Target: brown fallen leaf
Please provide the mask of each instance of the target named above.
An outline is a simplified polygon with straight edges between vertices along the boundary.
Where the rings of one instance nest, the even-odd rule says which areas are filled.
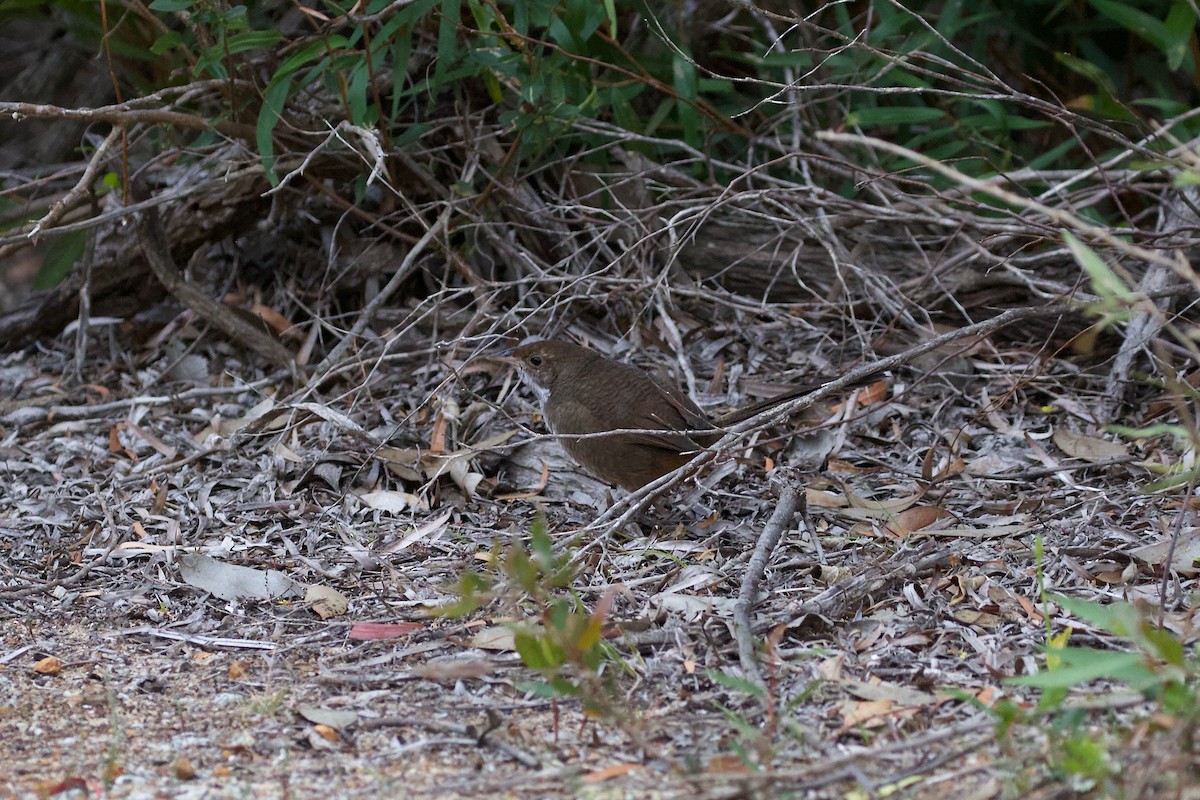
[[[38,661],[33,667],[33,671],[40,674],[51,675],[57,675],[61,673],[62,668],[62,664],[60,660],[52,656],[48,656]]]
[[[348,639],[363,641],[393,638],[407,635],[423,629],[424,625],[415,622],[381,623],[360,622],[353,625],[348,635]]]
[[[317,724],[313,726],[313,731],[323,739],[329,742],[337,743],[341,740],[341,736],[335,728],[322,724]]]
[[[869,516],[876,517],[892,514],[898,514],[918,503],[925,494],[925,490],[919,490],[909,495],[885,500],[876,500],[864,497],[850,490],[848,486],[843,485],[843,489],[851,508],[860,510]]]
[[[1175,541],[1172,536],[1167,536],[1158,541],[1141,546],[1129,552],[1136,559],[1156,569],[1162,569],[1170,552],[1171,558],[1170,569],[1186,577],[1193,577],[1200,572],[1200,528],[1189,527],[1183,529]]]
[[[1001,624],[1001,620],[997,615],[984,611],[969,609],[959,609],[953,613],[953,617],[958,621],[966,624],[988,629],[996,628]]]
[[[1129,455],[1128,450],[1123,444],[1081,434],[1064,427],[1057,427],[1051,437],[1054,444],[1067,455],[1091,462],[1100,462],[1122,457]]]
[[[495,625],[476,632],[470,642],[470,646],[482,649],[501,651],[515,651],[514,633],[510,628],[500,625]]]
[[[942,519],[954,516],[947,510],[939,506],[921,505],[906,509],[897,514],[886,524],[885,528],[894,534],[901,537],[913,532],[926,528]]]
[[[127,447],[121,442],[119,433],[126,428],[127,423],[122,422],[118,422],[110,428],[108,436],[108,449],[111,453],[124,456],[133,461],[137,461],[137,456],[135,452]]]
[[[635,763],[620,763],[594,771],[583,776],[584,783],[596,783],[625,775],[636,770],[644,769],[643,765]]]
[[[832,492],[824,491],[808,488],[806,491],[806,499],[807,505],[811,507],[830,508],[843,508],[849,506],[849,501],[845,495]]]
[[[348,599],[345,595],[329,586],[319,585],[311,585],[306,589],[305,601],[321,619],[328,619],[335,616],[340,616],[345,613],[348,607]]]
[[[904,709],[898,709],[893,701],[885,699],[866,701],[849,701],[842,704],[841,713],[843,723],[842,732],[861,727],[875,728],[883,725],[886,719],[899,711],[904,711]]]
[[[179,757],[172,762],[171,769],[172,773],[177,780],[186,781],[194,780],[197,774],[195,768],[190,759],[183,757]]]
[[[413,676],[436,681],[456,681],[466,679],[477,679],[490,674],[493,670],[493,665],[486,661],[478,659],[465,659],[449,657],[436,659],[414,666],[410,672]]]
[[[1023,596],[1017,596],[1016,599],[1029,618],[1038,624],[1042,623],[1044,619],[1043,615],[1037,608],[1031,600]]]
[[[749,766],[744,759],[738,756],[730,754],[723,754],[712,757],[707,763],[705,767],[705,772],[710,773],[726,773],[745,774],[751,771]]]

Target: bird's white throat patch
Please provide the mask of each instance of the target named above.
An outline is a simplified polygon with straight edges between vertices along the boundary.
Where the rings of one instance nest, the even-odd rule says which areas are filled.
[[[537,402],[540,408],[544,409],[550,395],[550,391],[548,387],[543,386],[522,370],[520,374],[522,382],[533,391],[537,399]]]

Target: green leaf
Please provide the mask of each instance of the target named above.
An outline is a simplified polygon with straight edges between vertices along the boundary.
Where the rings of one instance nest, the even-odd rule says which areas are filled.
[[[1141,490],[1147,494],[1152,494],[1190,484],[1200,479],[1200,469],[1194,468],[1184,468],[1180,465],[1174,465],[1175,471],[1171,472],[1169,477],[1150,483]]]
[[[1067,53],[1057,53],[1056,60],[1074,72],[1086,78],[1096,86],[1099,91],[1094,95],[1089,95],[1078,98],[1072,103],[1072,107],[1079,105],[1086,101],[1091,111],[1115,119],[1131,121],[1135,116],[1116,99],[1116,89],[1109,75],[1100,67],[1086,60]]]
[[[441,7],[441,17],[438,30],[437,55],[435,62],[432,83],[434,87],[440,86],[450,68],[458,59],[457,30],[460,19],[461,3],[457,0],[443,0]]]
[[[1131,637],[1135,632],[1139,623],[1139,617],[1135,608],[1127,603],[1117,603],[1103,604],[1098,602],[1051,593],[1048,598],[1073,615],[1118,636]]]
[[[1132,292],[1099,255],[1069,232],[1063,232],[1064,240],[1076,260],[1091,279],[1094,292],[1102,298],[1128,299]]]
[[[370,75],[365,61],[360,61],[351,72],[347,84],[347,92],[350,109],[350,119],[353,124],[366,128],[370,128],[372,123],[367,119],[367,110],[371,101],[369,96],[370,86]]]
[[[569,30],[573,44],[573,51],[585,55],[591,55],[590,41],[598,28],[604,23],[606,18],[603,4],[590,0],[567,0],[566,7],[561,16],[563,22]]]
[[[275,161],[273,142],[273,131],[281,116],[290,92],[292,80],[290,72],[285,74],[277,73],[265,91],[263,102],[256,125],[256,142],[265,173],[272,186],[278,185],[278,178],[274,170]]]
[[[752,697],[760,698],[765,697],[764,689],[754,682],[717,670],[709,670],[705,672],[711,681],[723,687],[744,693]]]
[[[999,130],[1023,130],[1044,128],[1050,126],[1051,122],[1047,120],[1030,119],[1016,115],[997,115],[986,113],[959,117],[957,121],[961,126],[974,128],[980,131]]]
[[[1161,21],[1153,16],[1126,3],[1115,0],[1089,0],[1090,4],[1103,14],[1117,22],[1124,28],[1150,43],[1166,57],[1169,68],[1173,70],[1179,69],[1188,53],[1188,48],[1196,23],[1196,13],[1192,5],[1184,0],[1173,3],[1165,21]]]
[[[1078,734],[1062,741],[1061,746],[1064,756],[1060,764],[1060,768],[1077,779],[1073,784],[1074,788],[1081,789],[1094,787],[1096,783],[1112,774],[1114,768],[1112,759],[1103,742],[1094,740],[1083,734]],[[1078,778],[1084,778],[1084,783],[1078,783]]]
[[[547,617],[550,627],[559,632],[569,632],[573,618],[571,606],[565,601],[556,601],[549,607]]]
[[[548,525],[543,514],[539,512],[535,516],[531,524],[530,537],[531,549],[539,558],[545,568],[550,568],[554,561],[553,543],[548,530]]]
[[[1195,710],[1198,704],[1198,700],[1194,686],[1181,682],[1172,682],[1163,687],[1158,699],[1162,704],[1163,709],[1169,714],[1184,716],[1190,719],[1194,719]]]
[[[403,87],[408,75],[408,64],[412,51],[412,32],[409,28],[393,42],[391,55],[392,59],[392,92],[390,117],[393,121],[398,115],[402,98]]]
[[[1174,126],[1180,122],[1169,119],[1178,116],[1190,110],[1191,106],[1175,98],[1163,97],[1148,97],[1131,100],[1129,105],[1151,108],[1157,111]],[[1154,161],[1156,165],[1161,168],[1161,161]],[[1188,129],[1184,123],[1184,130]]]
[[[539,573],[528,553],[521,546],[515,545],[508,549],[504,563],[504,571],[516,585],[527,594],[535,594],[538,590],[538,581]]]
[[[627,130],[637,132],[641,130],[642,118],[630,101],[645,88],[644,84],[638,83],[627,87],[612,87],[607,90],[608,95],[607,104],[612,112],[617,125]]]
[[[1143,629],[1142,634],[1147,644],[1154,653],[1169,665],[1181,668],[1185,666],[1186,655],[1181,641],[1171,632],[1158,628],[1152,627],[1147,623],[1143,623]]]
[[[1006,683],[1049,689],[1069,689],[1096,679],[1120,680],[1132,686],[1154,677],[1145,667],[1144,658],[1140,653],[1103,651],[1087,648],[1067,648],[1055,652],[1066,662],[1066,666],[1032,675],[1019,676],[1007,679]]]
[[[1187,0],[1177,0],[1172,6],[1164,24],[1166,32],[1166,43],[1163,51],[1167,58],[1170,70],[1178,70],[1189,53],[1189,44],[1196,28],[1197,18],[1195,6]]]
[[[493,588],[492,583],[484,576],[478,573],[468,571],[461,574],[453,591],[458,598],[455,602],[439,607],[432,612],[436,616],[448,618],[458,618],[472,613],[480,607],[483,601],[483,594]]]
[[[1162,22],[1150,15],[1118,0],[1089,0],[1090,4],[1104,15],[1114,20],[1131,32],[1152,43],[1161,51],[1165,49],[1168,36],[1166,29]]]
[[[577,38],[562,16],[554,16],[549,26],[549,33],[552,41],[568,52],[577,53],[582,53],[585,49],[582,42]]]
[[[615,39],[618,37],[618,20],[615,5],[615,0],[603,0],[606,17],[609,24],[609,35]]]
[[[534,629],[528,628],[515,632],[514,637],[514,645],[524,664],[532,669],[545,670],[552,670],[560,668],[567,662],[563,649],[545,635],[541,635]]]
[[[757,727],[735,711],[719,703],[714,703],[726,718],[728,722],[736,728],[743,737],[753,737],[757,735],[761,735]]]
[[[171,12],[176,12],[190,9],[197,4],[198,0],[155,0],[149,4],[149,8],[154,11]]]
[[[169,51],[181,45],[182,39],[179,33],[175,31],[169,30],[157,38],[150,48],[150,52],[160,56]]]
[[[1129,438],[1152,438],[1167,435],[1180,439],[1187,439],[1188,431],[1184,426],[1165,423],[1159,423],[1153,425],[1141,427],[1131,427],[1119,425],[1109,425],[1105,426],[1107,430]]]
[[[55,288],[70,274],[75,264],[83,254],[86,241],[86,231],[72,231],[53,238],[47,242],[42,263],[33,281],[34,288],[41,290]]]
[[[682,56],[678,56],[673,59],[672,65],[673,87],[681,99],[676,101],[675,106],[676,114],[683,132],[682,139],[693,146],[698,147],[702,144],[700,133],[702,126],[700,116],[695,106],[697,95],[697,73],[694,65]]]
[[[271,47],[283,38],[276,30],[255,30],[242,32],[226,39],[226,47],[230,53],[238,53],[260,48]]]
[[[328,52],[333,52],[349,46],[349,42],[344,36],[331,36],[326,38],[312,41],[307,44],[281,64],[272,77],[272,81],[289,76],[313,60],[325,57]]]
[[[801,69],[806,69],[811,67],[813,63],[812,53],[805,49],[794,49],[780,52],[773,50],[749,61],[753,64],[771,68],[794,67]],[[737,57],[737,53],[731,53],[726,57]]]
[[[557,675],[550,678],[550,684],[560,696],[573,697],[581,695],[581,688],[561,675]]]
[[[850,127],[869,128],[879,126],[888,126],[929,123],[946,119],[945,112],[939,109],[926,107],[875,107],[853,111],[846,117],[845,126]]]
[[[559,665],[550,659],[542,645],[543,639],[533,634],[526,632],[519,632],[514,634],[514,646],[524,665],[530,668],[539,670],[554,667]]]
[[[206,75],[219,79],[224,79],[228,77],[228,73],[222,60],[224,54],[219,46],[214,46],[201,54],[193,68],[192,73],[193,77],[200,77]]]
[[[1078,147],[1078,143],[1073,139],[1068,137],[1063,141],[1046,151],[1031,160],[1029,166],[1030,169],[1045,169],[1057,165],[1073,150]]]
[[[549,683],[542,681],[517,681],[513,684],[518,690],[546,699],[552,699],[562,696],[562,693]]]
[[[473,18],[476,29],[484,34],[494,34],[499,27],[496,20],[496,9],[492,6],[477,0],[468,0],[467,6]]]

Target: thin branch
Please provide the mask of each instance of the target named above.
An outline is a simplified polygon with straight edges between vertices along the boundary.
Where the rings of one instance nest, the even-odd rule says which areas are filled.
[[[788,481],[781,489],[776,508],[762,530],[748,564],[740,587],[738,599],[733,609],[733,634],[738,647],[739,659],[744,677],[760,685],[764,683],[756,663],[750,613],[752,606],[756,603],[760,586],[769,560],[783,533],[792,522],[796,514],[802,495],[797,491],[796,482]]]

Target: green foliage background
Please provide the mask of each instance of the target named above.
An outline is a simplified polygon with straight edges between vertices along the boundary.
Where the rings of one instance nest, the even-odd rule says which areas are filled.
[[[796,154],[816,129],[849,129],[882,136],[978,176],[1020,169],[1075,169],[1097,162],[1164,125],[1184,141],[1197,134],[1196,18],[1193,6],[1183,0],[1094,0],[983,2],[828,4],[794,22],[785,3],[766,3],[755,16],[736,3],[706,2],[686,16],[683,5],[619,0],[434,0],[313,3],[299,16],[291,4],[270,0],[233,5],[215,0],[153,0],[142,13],[89,2],[60,3],[74,32],[99,48],[106,42],[126,98],[202,79],[228,82],[225,107],[202,109],[213,117],[254,122],[259,153],[273,175],[292,131],[342,121],[379,133],[385,147],[410,147],[443,134],[437,124],[448,112],[501,128],[504,172],[522,174],[572,155],[605,165],[614,142],[661,162],[686,163],[695,176],[721,180],[753,162],[784,178],[793,167],[779,157]],[[0,17],[36,13],[40,3],[7,2]]]

